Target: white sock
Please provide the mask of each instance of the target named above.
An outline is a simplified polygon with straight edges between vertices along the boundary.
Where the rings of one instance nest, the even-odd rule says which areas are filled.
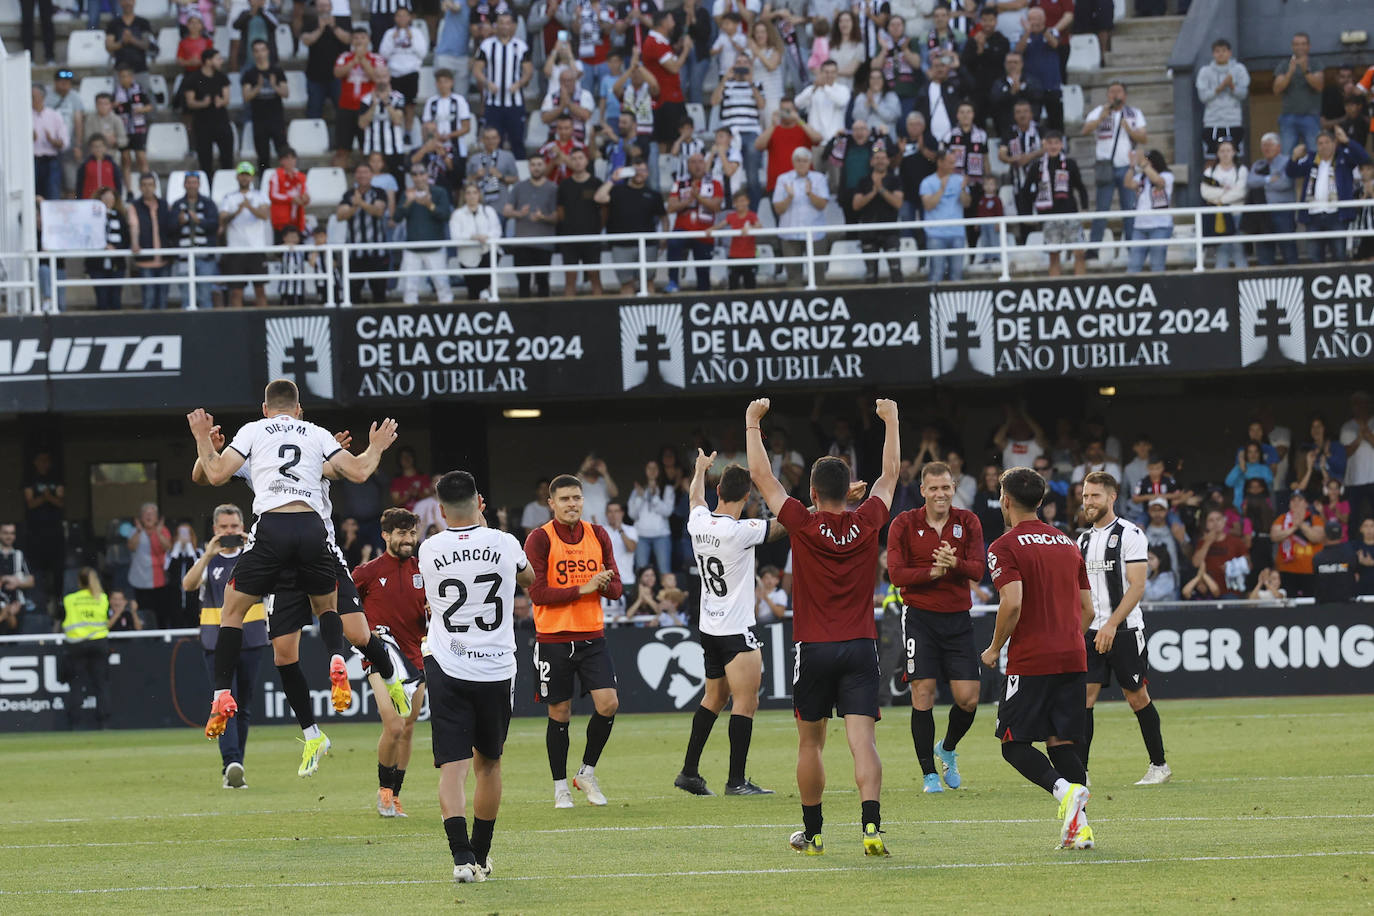
[[[1064,797],[1068,794],[1071,784],[1066,780],[1060,777],[1055,783],[1052,791],[1054,798],[1058,801],[1062,801]]]
[[[305,740],[314,740],[320,738],[322,734],[317,724],[309,727],[302,730]]]
[[[556,792],[569,792],[568,782],[566,778],[564,779],[554,780]]]
[[[581,775],[594,776],[594,766],[590,766],[584,763],[580,765],[577,775]]]

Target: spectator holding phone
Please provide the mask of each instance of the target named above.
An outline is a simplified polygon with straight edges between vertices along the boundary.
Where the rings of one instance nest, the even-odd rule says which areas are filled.
[[[596,204],[608,207],[607,233],[611,235],[634,235],[667,230],[665,202],[661,193],[648,185],[649,169],[645,158],[636,151],[629,164],[618,169],[597,189],[593,199]],[[611,242],[612,260],[619,266],[616,275],[621,294],[630,294],[638,288],[640,276],[635,264],[639,261],[638,241],[619,238]],[[652,261],[659,243],[649,242],[646,247],[646,257]]]

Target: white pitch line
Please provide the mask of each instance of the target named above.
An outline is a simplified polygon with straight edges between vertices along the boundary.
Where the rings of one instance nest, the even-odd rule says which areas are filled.
[[[830,866],[818,863],[815,867],[787,867],[760,869],[730,869],[659,872],[631,872],[596,874],[517,875],[497,878],[502,881],[551,881],[641,879],[676,879],[698,877],[742,877],[766,875],[848,872],[952,870],[1027,867],[1082,867],[1116,865],[1200,863],[1374,856],[1374,850],[1349,850],[1264,854],[1154,858],[1150,857],[1114,859],[1062,858],[1057,861],[1016,861],[973,863],[933,863],[849,865]],[[0,896],[38,896],[267,889],[303,889],[349,887],[390,887],[400,885],[449,885],[451,880],[386,879],[370,881],[211,884],[168,886],[147,885],[110,888],[70,888],[12,891],[0,890]]]
[[[98,848],[238,844],[249,842],[385,841],[399,839],[433,839],[437,834],[430,832],[353,835],[240,837],[218,838],[193,838],[99,842],[62,842],[23,844],[0,844],[0,850],[71,848]],[[795,828],[795,822],[754,824],[686,824],[619,826],[595,826],[514,830],[502,830],[502,836],[551,835],[571,833],[622,833],[679,831],[788,829]],[[1325,819],[1334,820],[1374,819],[1374,813],[1332,814],[1205,816],[1176,816],[1093,818],[1094,824],[1196,822],[1229,823]],[[886,820],[885,825],[901,827],[1044,824],[1047,818],[1010,818],[1006,819],[943,819],[908,821]],[[831,826],[858,827],[858,822],[832,822]]]

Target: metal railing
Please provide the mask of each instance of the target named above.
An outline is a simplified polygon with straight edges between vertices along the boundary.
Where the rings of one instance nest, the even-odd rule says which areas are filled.
[[[1322,232],[1302,231],[1215,236],[1204,233],[1205,221],[1225,212],[1238,222],[1244,214],[1309,213],[1310,202],[1275,204],[1170,208],[1166,211],[1092,211],[962,219],[758,228],[746,233],[758,242],[776,243],[773,257],[703,261],[660,259],[658,248],[675,239],[727,241],[745,233],[729,229],[578,236],[505,237],[480,243],[468,241],[417,241],[311,246],[305,250],[321,253],[323,266],[311,272],[286,275],[259,274],[197,276],[195,259],[243,252],[243,248],[215,247],[130,250],[0,252],[0,292],[10,292],[11,313],[36,312],[45,298],[57,301],[61,289],[118,286],[128,290],[158,285],[188,289],[182,307],[195,308],[197,286],[207,283],[273,283],[285,279],[325,284],[324,307],[352,307],[352,284],[377,279],[431,278],[435,272],[426,269],[358,271],[354,259],[377,253],[451,251],[481,245],[485,265],[475,268],[447,266],[445,273],[452,279],[484,274],[490,301],[500,301],[502,279],[524,275],[548,275],[596,270],[634,272],[638,297],[655,295],[654,276],[660,269],[737,266],[801,266],[807,291],[818,288],[822,264],[828,273],[835,264],[879,264],[891,260],[995,256],[998,281],[1010,281],[1013,267],[1025,267],[1026,256],[1097,249],[1109,251],[1179,247],[1191,247],[1191,270],[1205,271],[1207,249],[1225,244],[1308,242],[1324,239],[1353,241],[1362,236],[1351,227]],[[961,246],[947,249],[886,248],[870,251],[833,251],[834,240],[862,241],[876,236],[899,237],[937,228],[979,229],[986,225],[996,228],[996,247]],[[184,266],[183,274],[154,277],[125,276],[108,279],[59,277],[59,261],[106,257],[126,259],[169,258]],[[567,266],[560,264],[516,266],[501,261],[519,248],[557,249],[561,245],[587,243],[603,248],[637,248],[633,261]],[[1178,225],[1191,226],[1192,235],[1159,239],[1087,240],[1086,224],[1098,218],[1115,222],[1148,214],[1167,213]],[[1016,244],[1014,229],[1054,222],[1073,222],[1085,226],[1084,240],[1071,246],[1044,243]],[[802,242],[804,252],[786,257],[780,254],[782,240]],[[1337,202],[1340,210],[1374,208],[1374,199]],[[288,250],[285,246],[265,246],[254,251],[266,258]],[[47,267],[47,295],[40,288],[39,267]],[[831,246],[822,260],[816,256],[823,246]],[[23,276],[14,278],[15,264],[21,265]]]

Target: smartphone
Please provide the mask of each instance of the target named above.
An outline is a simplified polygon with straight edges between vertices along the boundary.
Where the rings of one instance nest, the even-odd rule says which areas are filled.
[[[625,166],[615,171],[614,178],[618,180],[628,179],[634,177],[635,173],[635,166]]]
[[[244,539],[241,534],[220,535],[219,542],[219,546],[223,548],[236,548],[242,546]]]
[[[570,32],[566,30],[559,30],[557,34],[557,40],[563,42],[570,42]]]

